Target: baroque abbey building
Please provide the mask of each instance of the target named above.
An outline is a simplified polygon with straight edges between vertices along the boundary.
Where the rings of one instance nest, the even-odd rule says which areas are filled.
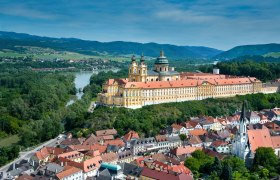
[[[239,77],[219,74],[219,69],[213,69],[213,74],[209,73],[200,73],[186,72],[180,73],[175,71],[173,67],[169,67],[169,62],[162,50],[159,57],[156,60],[153,69],[149,69],[145,61],[144,56],[141,57],[140,62],[137,62],[135,56],[132,56],[130,65],[128,70],[129,78],[121,79],[110,79],[102,86],[102,92],[98,94],[97,102],[101,105],[116,106],[120,106],[130,108],[139,108],[143,106],[148,105],[172,102],[179,102],[193,100],[200,100],[208,98],[230,97],[237,95],[241,95],[264,92],[265,93],[271,93],[276,92],[278,87],[270,86],[264,86],[261,81],[253,77]]]

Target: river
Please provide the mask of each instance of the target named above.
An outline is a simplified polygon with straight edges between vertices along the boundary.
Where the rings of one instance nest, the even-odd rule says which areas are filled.
[[[81,99],[84,93],[82,92],[83,88],[87,86],[90,82],[90,78],[93,74],[97,74],[101,71],[82,71],[78,72],[74,72],[75,78],[74,82],[77,93],[76,91],[76,98],[74,99],[70,99],[66,105],[67,106],[71,105],[72,104],[77,100]],[[111,71],[116,72],[118,71],[118,69],[114,69]],[[105,72],[110,70],[102,70],[105,71]]]

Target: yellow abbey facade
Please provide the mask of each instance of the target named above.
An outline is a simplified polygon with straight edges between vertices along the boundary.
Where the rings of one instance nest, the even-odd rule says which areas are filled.
[[[142,106],[156,104],[172,102],[177,102],[193,100],[200,100],[208,98],[230,97],[232,96],[249,94],[262,92],[265,93],[272,93],[277,91],[277,88],[273,87],[265,87],[264,89],[261,81],[253,77],[242,77],[223,75],[219,74],[219,69],[213,69],[213,74],[209,73],[179,73],[169,66],[168,60],[161,51],[160,56],[156,59],[153,70],[149,70],[142,55],[139,63],[138,64],[134,55],[131,59],[131,62],[129,68],[129,77],[124,79],[110,79],[102,86],[102,92],[98,94],[97,103],[101,105],[116,106],[120,106],[130,108],[141,108]]]

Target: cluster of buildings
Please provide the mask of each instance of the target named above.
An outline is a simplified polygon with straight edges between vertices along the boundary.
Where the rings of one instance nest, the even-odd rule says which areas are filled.
[[[178,102],[194,100],[200,100],[208,98],[230,97],[237,95],[242,95],[256,93],[273,93],[278,91],[278,83],[270,84],[264,84],[259,80],[253,77],[244,77],[225,75],[219,74],[219,69],[214,69],[212,73],[180,73],[175,71],[174,67],[170,67],[168,59],[164,55],[162,50],[160,55],[156,60],[153,69],[149,69],[145,61],[144,56],[142,56],[138,64],[134,55],[131,59],[131,63],[129,67],[129,74],[128,78],[122,79],[109,79],[103,86],[102,91],[98,96],[98,104],[109,106],[120,106],[130,108],[139,108],[146,105],[174,102]]]
[[[186,121],[179,124],[173,124],[161,130],[159,134],[154,137],[145,138],[139,136],[137,132],[131,130],[121,138],[115,129],[109,129],[97,131],[86,138],[75,138],[70,134],[55,147],[45,147],[35,153],[29,160],[11,166],[8,172],[8,176],[12,179],[16,178],[20,180],[29,179],[87,180],[120,179],[157,179],[184,180],[193,179],[193,175],[190,169],[184,165],[185,159],[191,156],[191,153],[197,150],[201,150],[213,157],[217,157],[221,159],[231,155],[237,156],[246,161],[249,166],[252,162],[255,152],[258,147],[270,147],[274,149],[276,155],[280,158],[280,108],[269,109],[265,109],[259,112],[245,110],[245,106],[243,103],[242,112],[237,112],[230,116],[216,117],[204,116],[191,118]]]

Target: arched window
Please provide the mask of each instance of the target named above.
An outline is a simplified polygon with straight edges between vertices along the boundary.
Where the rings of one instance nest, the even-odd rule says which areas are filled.
[[[165,71],[167,71],[167,68],[165,66]]]
[[[160,66],[160,71],[162,71],[162,68]]]
[[[158,78],[156,78],[156,81],[158,81]]]
[[[169,78],[167,78],[167,81],[169,81]]]
[[[147,78],[147,83],[149,81]]]
[[[153,79],[150,80],[153,81]]]

